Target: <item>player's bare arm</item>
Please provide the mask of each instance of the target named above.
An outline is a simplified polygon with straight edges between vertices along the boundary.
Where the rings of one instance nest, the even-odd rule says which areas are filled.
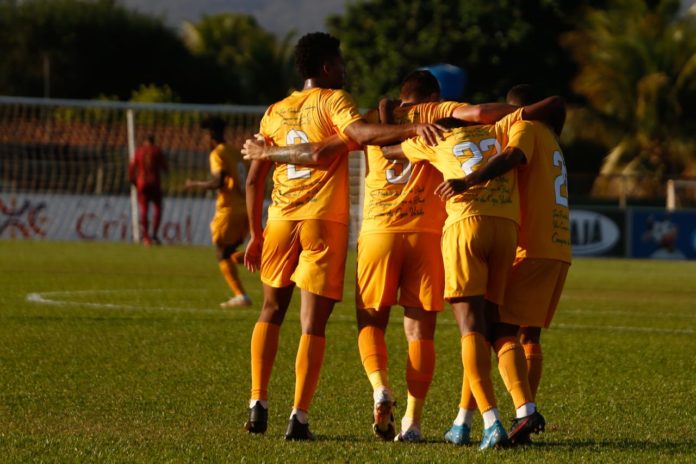
[[[444,201],[456,195],[464,192],[473,186],[487,181],[503,174],[526,162],[526,158],[522,150],[515,147],[507,147],[501,154],[493,156],[483,167],[476,171],[474,171],[466,177],[446,180],[436,188],[435,193]]]
[[[382,147],[382,153],[385,158],[391,160],[407,160],[407,159],[400,144],[398,145],[394,145],[386,146]]]
[[[437,124],[403,124],[399,125],[387,124],[372,124],[362,120],[358,120],[346,127],[345,134],[358,144],[363,145],[378,145],[380,146],[392,144],[417,136],[423,137],[427,144],[432,145],[436,145],[438,141],[443,139],[443,133],[447,129]]]
[[[212,174],[208,180],[199,180],[187,179],[185,182],[185,189],[195,189],[216,190],[220,189],[223,185],[225,174],[224,172],[217,172]]]
[[[250,239],[247,245],[244,258],[244,265],[249,271],[254,272],[260,269],[261,259],[261,255],[263,244],[263,230],[261,221],[265,191],[265,180],[272,167],[272,162],[259,160],[256,160],[251,163],[247,177],[246,184],[246,205],[247,213],[250,229]]]
[[[456,108],[451,117],[465,121],[483,124],[493,124],[508,114],[516,110],[516,106],[503,103],[484,103],[486,104],[470,105],[463,105]]]
[[[563,98],[558,96],[551,96],[533,104],[524,106],[521,117],[525,120],[534,120],[541,121],[549,125],[556,134],[560,136],[565,121],[566,113],[565,102]]]
[[[337,134],[322,141],[284,146],[270,146],[258,139],[247,139],[241,151],[245,160],[266,160],[275,162],[311,166],[321,165],[336,157],[344,154],[348,151],[348,147],[345,143]]]

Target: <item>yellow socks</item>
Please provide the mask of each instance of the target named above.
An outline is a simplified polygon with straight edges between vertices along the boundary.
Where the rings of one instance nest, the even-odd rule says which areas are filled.
[[[459,408],[466,410],[477,410],[477,404],[470,387],[469,380],[466,374],[466,370],[464,370]]]
[[[462,361],[472,392],[480,411],[484,412],[497,407],[491,376],[490,345],[481,334],[475,332],[471,332],[461,337],[461,341]]]
[[[543,355],[541,345],[534,343],[522,345],[525,353],[528,376],[532,397],[536,400],[536,396],[539,386],[542,374]]]
[[[294,404],[294,408],[304,411],[308,411],[317,387],[323,361],[325,349],[325,338],[313,335],[303,334],[300,339],[295,366],[296,378]]]
[[[500,373],[505,385],[512,397],[516,409],[527,403],[534,403],[527,376],[527,369],[524,352],[516,337],[503,337],[495,342],[495,347],[498,358],[498,364]]]
[[[366,326],[360,330],[358,337],[358,344],[363,366],[372,386],[374,391],[380,388],[389,388],[387,365],[387,350],[384,331],[373,326]]]
[[[252,334],[251,343],[251,376],[252,380],[251,395],[251,400],[260,400],[267,401],[268,397],[268,385],[270,380],[271,372],[278,347],[280,326],[269,323],[256,323]]]
[[[435,364],[435,355],[434,344],[432,340],[420,340],[410,341],[408,345],[408,357],[406,375],[408,393],[407,408],[404,416],[412,419],[413,424],[420,424],[425,398],[432,380]]]

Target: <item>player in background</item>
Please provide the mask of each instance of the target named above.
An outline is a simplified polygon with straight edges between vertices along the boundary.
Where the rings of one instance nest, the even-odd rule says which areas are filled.
[[[273,176],[274,187],[265,231],[261,226],[265,179],[272,166],[270,161],[253,161],[247,179],[247,204],[252,236],[246,250],[245,263],[251,272],[260,269],[264,292],[264,304],[252,334],[251,347],[251,395],[247,428],[250,433],[263,433],[267,429],[268,385],[279,341],[279,330],[286,314],[295,284],[301,291],[300,315],[302,332],[295,364],[296,379],[294,403],[285,437],[289,440],[310,440],[314,438],[308,426],[308,411],[317,386],[325,350],[325,328],[336,301],[341,300],[348,238],[348,149],[355,145],[393,143],[419,134],[432,141],[439,133],[437,126],[422,124],[394,125],[370,124],[363,120],[351,96],[344,91],[345,67],[337,39],[325,33],[313,33],[302,36],[295,49],[296,63],[305,87],[269,107],[262,120],[259,132],[267,143],[280,147],[281,163],[276,164]],[[284,153],[282,147],[305,142],[317,142],[329,139],[337,134],[343,147],[340,153],[325,160],[321,167],[297,166],[291,152]]]
[[[149,134],[142,146],[138,147],[133,158],[129,164],[129,181],[136,186],[139,214],[139,219],[141,234],[141,240],[144,245],[161,244],[158,234],[161,220],[162,208],[161,174],[167,171],[166,159],[160,147],[156,145],[154,134]],[[148,220],[149,203],[153,203],[152,234],[149,233]]]
[[[249,230],[248,226],[244,193],[238,168],[242,162],[240,154],[226,143],[224,135],[226,122],[218,117],[209,117],[202,122],[201,127],[206,130],[208,144],[211,151],[209,156],[210,178],[204,181],[186,179],[185,188],[199,188],[218,191],[215,214],[210,225],[212,241],[216,248],[216,256],[220,270],[234,296],[219,305],[224,308],[252,306],[251,300],[245,291],[237,270],[236,249],[244,242]]]
[[[548,328],[555,312],[571,261],[571,250],[566,166],[558,140],[564,119],[564,112],[550,124],[539,121],[519,121],[512,126],[508,146],[503,153],[490,159],[486,165],[462,179],[452,179],[440,185],[436,191],[445,201],[473,186],[489,180],[517,167],[521,210],[521,225],[516,257],[509,275],[503,304],[500,310],[500,322],[515,328],[521,325],[520,338],[526,357],[530,389],[535,402],[542,371],[541,328]],[[539,427],[537,416],[533,415],[514,419],[508,436],[513,443],[529,443],[529,433]],[[524,84],[512,88],[507,95],[507,102],[514,105],[528,105],[534,100],[531,87]],[[456,419],[452,429],[453,436],[468,436],[472,422],[458,424]],[[470,410],[465,413],[471,416],[470,392],[463,391],[462,405]]]

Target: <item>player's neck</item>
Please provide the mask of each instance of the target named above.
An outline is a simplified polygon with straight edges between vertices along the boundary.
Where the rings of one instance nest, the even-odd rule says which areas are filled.
[[[306,90],[316,88],[328,89],[333,88],[325,82],[320,78],[309,78],[304,81],[303,91],[304,90]]]

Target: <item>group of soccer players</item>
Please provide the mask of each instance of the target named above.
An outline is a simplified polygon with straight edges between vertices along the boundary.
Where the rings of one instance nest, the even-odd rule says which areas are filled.
[[[312,440],[307,413],[318,384],[325,348],[325,329],[336,301],[342,298],[348,235],[348,152],[363,148],[367,157],[363,222],[358,241],[356,311],[360,357],[374,393],[374,432],[380,439],[413,442],[421,441],[420,423],[435,364],[434,338],[437,315],[449,301],[461,333],[461,349],[464,371],[460,409],[445,439],[457,445],[469,444],[472,419],[477,408],[483,416],[484,428],[480,449],[528,443],[530,434],[544,429],[545,421],[536,409],[535,396],[541,374],[540,330],[551,322],[570,262],[566,171],[557,139],[565,117],[564,104],[556,97],[533,103],[528,86],[518,86],[508,94],[508,104],[469,105],[440,101],[438,81],[427,71],[417,71],[405,78],[397,106],[382,101],[379,110],[362,117],[350,95],[343,90],[345,71],[339,40],[325,33],[315,33],[301,37],[294,52],[305,87],[269,107],[262,120],[257,140],[247,140],[242,151],[252,162],[246,181],[246,205],[251,235],[243,261],[250,271],[260,270],[264,301],[251,338],[251,395],[246,429],[251,433],[265,433],[268,420],[268,387],[279,340],[279,334],[295,285],[301,289],[301,336],[297,353],[295,396],[286,436],[287,440]],[[404,306],[404,332],[408,341],[406,409],[397,434],[393,416],[395,402],[388,377],[385,333],[392,305]],[[491,376],[491,348],[496,353],[501,375],[518,411],[507,432],[500,421]],[[265,180],[273,166],[273,192],[265,230],[261,225]]]

